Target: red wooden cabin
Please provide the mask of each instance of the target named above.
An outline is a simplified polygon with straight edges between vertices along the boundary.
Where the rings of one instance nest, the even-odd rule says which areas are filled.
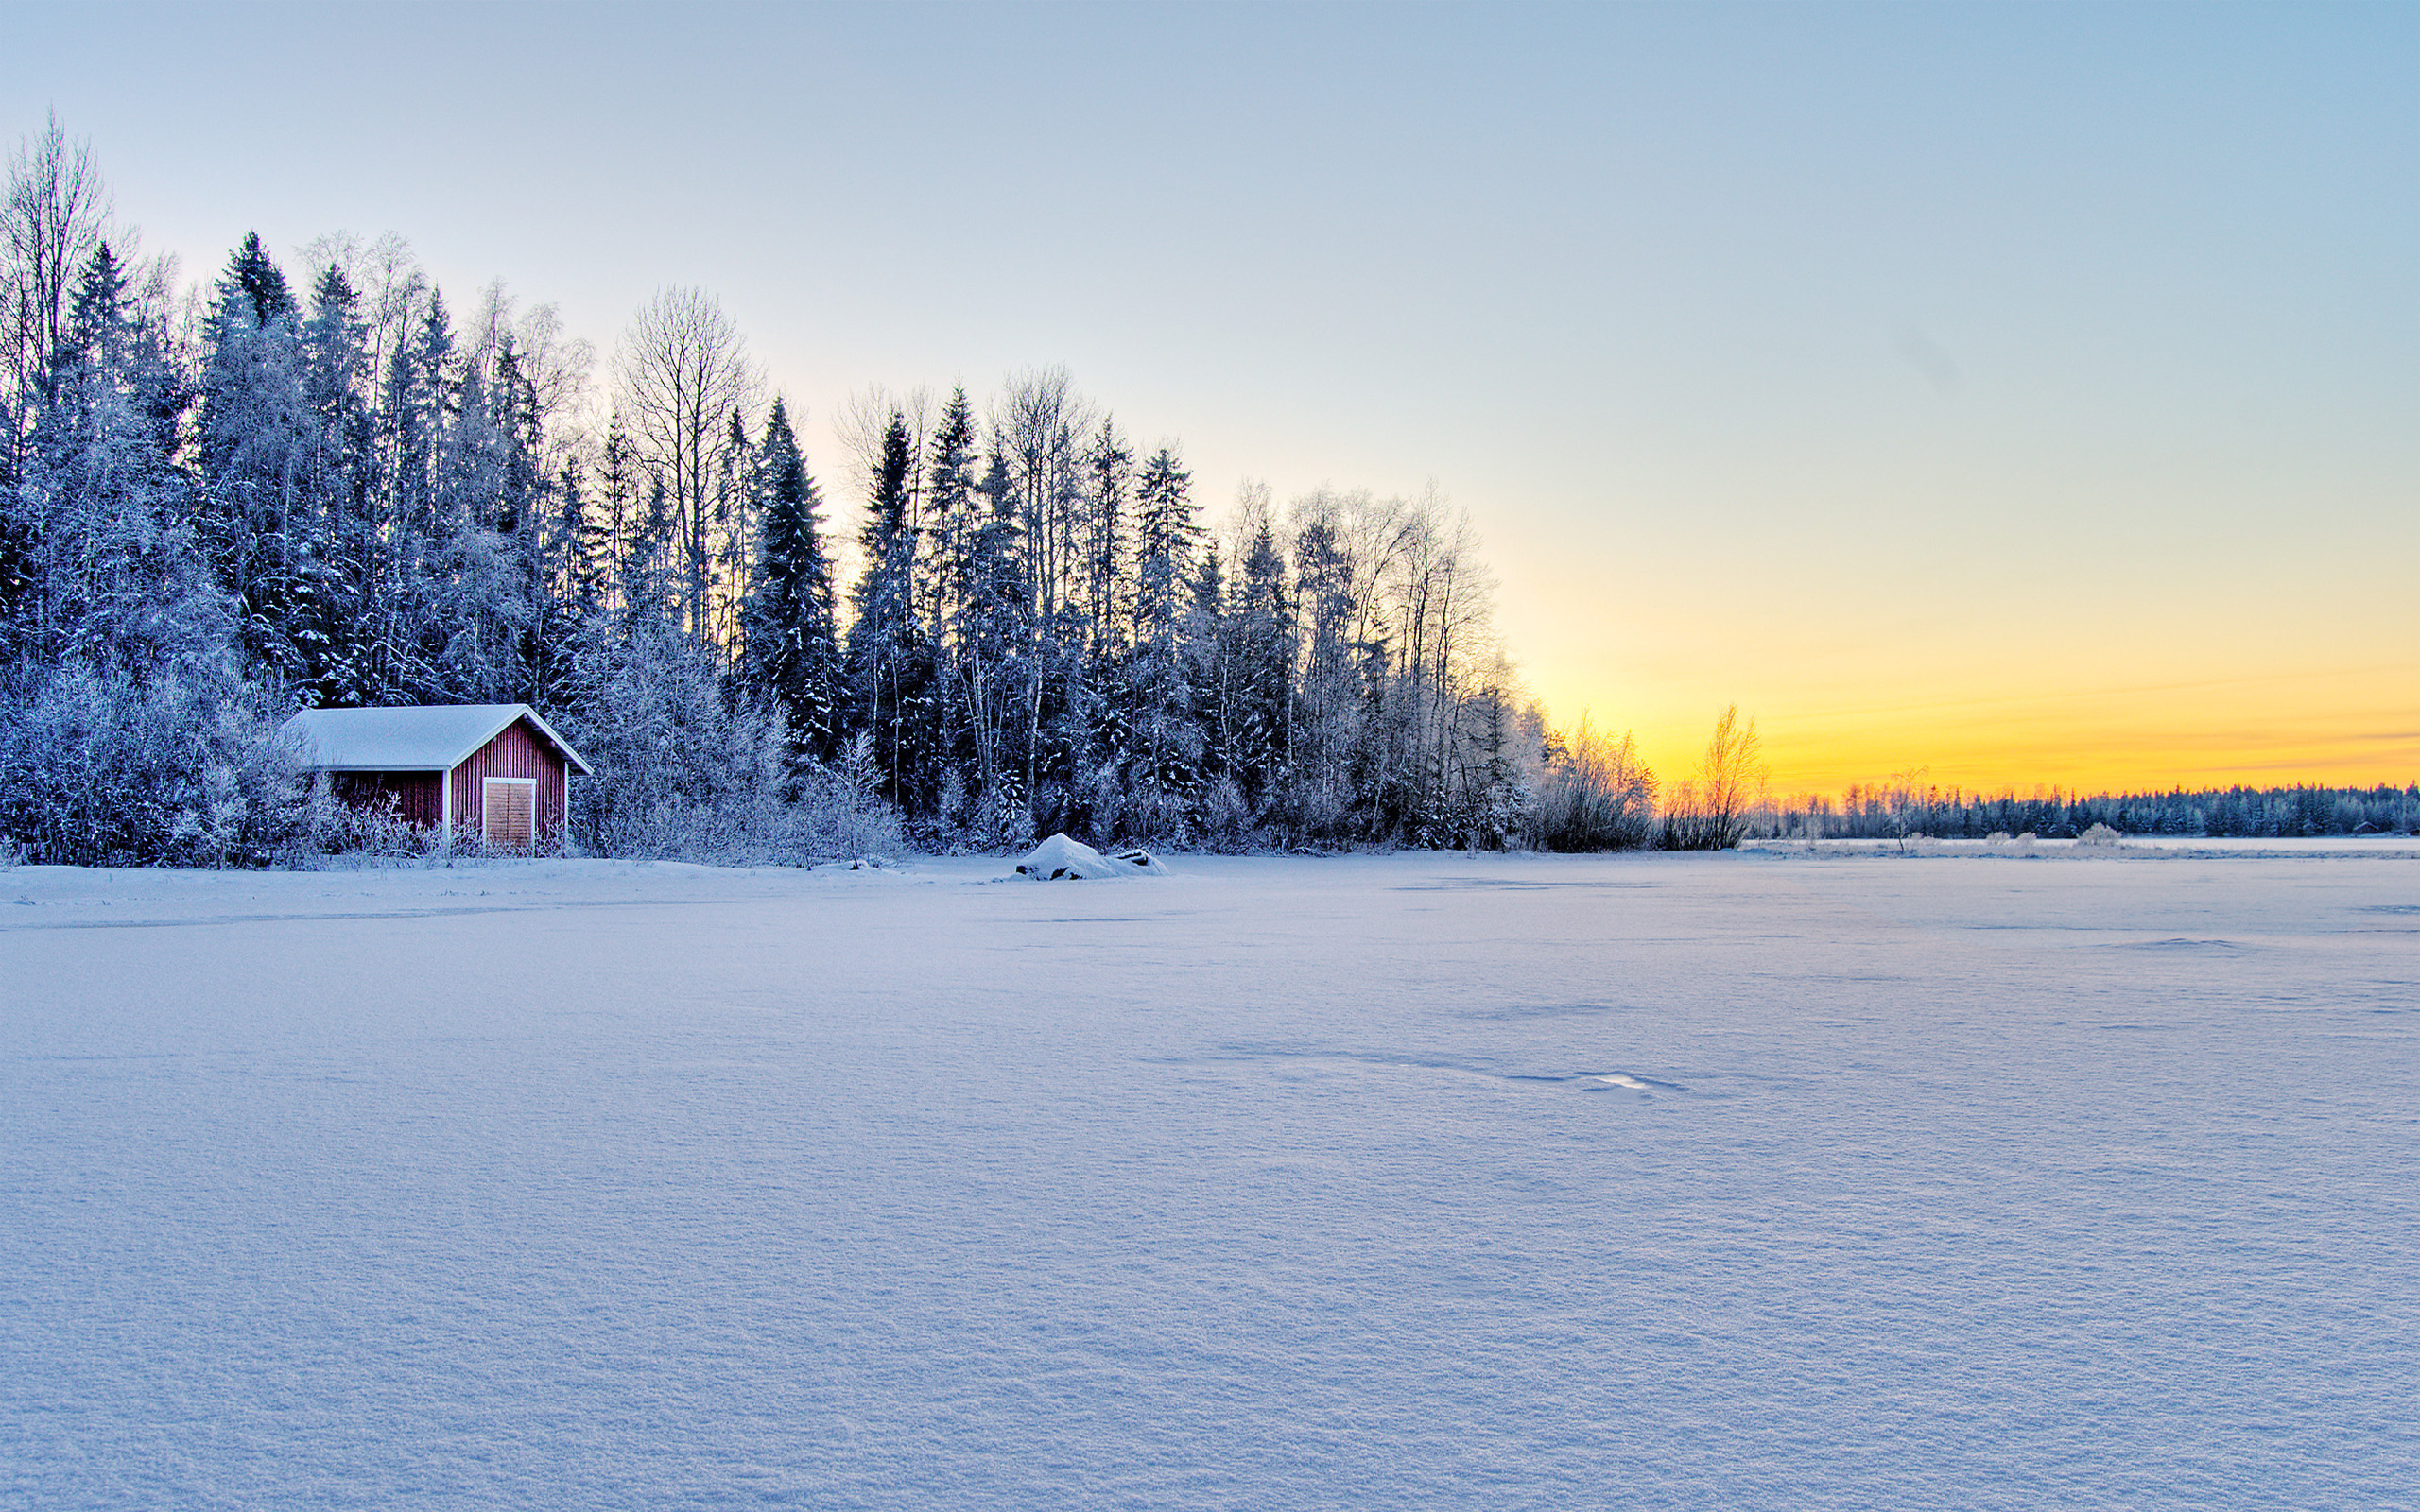
[[[478,840],[496,850],[553,850],[567,831],[570,778],[593,773],[584,760],[525,703],[305,711],[291,717],[281,730],[302,749],[305,770],[325,775],[337,798],[359,807],[382,806],[391,800],[398,817],[446,834]]]

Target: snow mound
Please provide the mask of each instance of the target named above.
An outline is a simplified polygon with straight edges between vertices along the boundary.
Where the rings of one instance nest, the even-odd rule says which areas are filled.
[[[1016,867],[1016,872],[1036,880],[1106,880],[1140,874],[1167,875],[1167,868],[1149,852],[1138,849],[1120,850],[1106,855],[1060,833],[1046,839]]]

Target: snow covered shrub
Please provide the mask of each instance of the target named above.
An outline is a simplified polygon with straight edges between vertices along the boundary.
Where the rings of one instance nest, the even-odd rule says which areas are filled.
[[[877,796],[872,734],[862,732],[845,750],[839,760],[830,765],[803,763],[795,780],[790,819],[796,841],[809,855],[852,858],[896,853],[904,846],[899,814]]]
[[[793,772],[786,731],[777,715],[752,704],[726,701],[719,671],[709,652],[667,627],[640,628],[589,649],[574,704],[561,713],[560,727],[596,770],[572,785],[573,833],[591,853],[739,865],[784,864],[898,848],[897,817],[871,790],[870,757],[854,749],[834,770],[808,764]]]
[[[0,833],[24,847],[30,859],[51,864],[232,866],[264,865],[275,859],[303,828],[303,790],[297,754],[283,747],[255,690],[221,669],[205,665],[160,671],[145,680],[71,662],[55,669],[19,665],[0,691]]]
[[[1253,848],[1255,833],[1251,809],[1235,779],[1222,775],[1206,787],[1202,798],[1199,844],[1205,850],[1219,853],[1242,853]]]
[[[2122,842],[2123,836],[2120,832],[2104,823],[2096,822],[2076,838],[2078,847],[2107,848],[2116,847]]]
[[[1656,779],[1638,757],[1634,742],[1629,732],[1616,740],[1594,731],[1585,713],[1569,738],[1549,747],[1547,763],[1527,814],[1529,842],[1536,849],[1553,851],[1591,851],[1636,849],[1647,845],[1654,834]]]
[[[456,842],[433,827],[413,823],[401,817],[395,797],[389,794],[380,805],[367,807],[341,801],[324,780],[312,784],[304,805],[302,831],[290,858],[291,864],[306,868],[345,864],[349,861],[426,863],[451,860],[458,849]]]

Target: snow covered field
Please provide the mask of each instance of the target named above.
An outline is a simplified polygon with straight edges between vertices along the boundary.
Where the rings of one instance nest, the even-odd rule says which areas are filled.
[[[0,1503],[9,1507],[2381,1507],[2420,1503],[2420,857],[2408,843],[2282,855],[1180,859],[1165,880],[993,885],[1005,862],[924,862],[903,876],[567,862],[321,875],[0,870]]]

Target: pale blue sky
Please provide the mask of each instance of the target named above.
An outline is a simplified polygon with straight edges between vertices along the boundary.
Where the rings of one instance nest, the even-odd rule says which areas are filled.
[[[1669,771],[1726,700],[1760,713],[1784,783],[1826,786],[1922,763],[1968,782],[2191,780],[2268,771],[2409,780],[2420,765],[2420,8],[901,7],[853,9],[8,7],[0,132],[22,136],[50,105],[94,146],[125,217],[206,275],[249,228],[285,250],[331,230],[405,232],[459,307],[494,277],[606,348],[635,306],[666,282],[715,290],[795,404],[827,482],[842,471],[820,421],[865,384],[994,387],[1010,368],[1062,361],[1144,441],[1180,438],[1214,508],[1256,476],[1287,497],[1321,483],[1410,493],[1433,479],[1484,531],[1512,647],[1557,714],[1636,726]]]

